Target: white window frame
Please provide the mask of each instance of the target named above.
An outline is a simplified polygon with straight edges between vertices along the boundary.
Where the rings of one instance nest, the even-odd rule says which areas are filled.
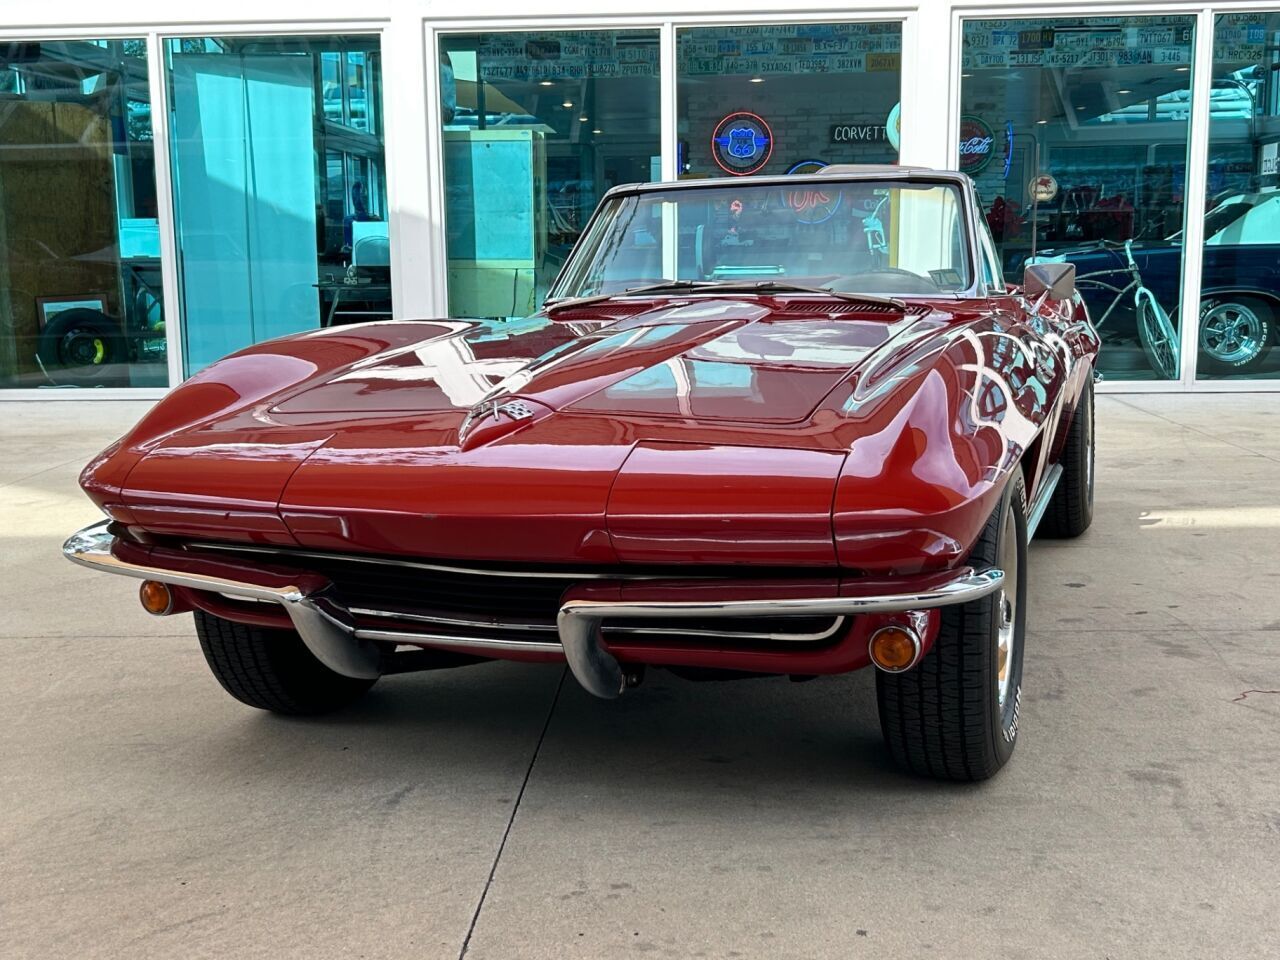
[[[683,27],[812,22],[901,21],[902,133],[900,163],[944,167],[957,165],[962,19],[1140,15],[1193,15],[1198,18],[1192,70],[1193,108],[1189,132],[1185,247],[1182,302],[1198,304],[1208,148],[1213,24],[1217,14],[1241,12],[1280,12],[1280,0],[1121,2],[1058,0],[1052,5],[1014,0],[874,0],[808,0],[800,12],[780,0],[696,0],[679,7],[674,0],[628,0],[626,14],[601,15],[598,0],[551,0],[532,16],[525,0],[471,0],[465,16],[454,16],[437,5],[412,4],[399,0],[365,0],[356,18],[346,0],[311,0],[300,18],[281,0],[278,14],[264,13],[264,0],[222,0],[215,16],[199,5],[175,10],[171,0],[137,0],[106,11],[98,0],[65,0],[58,4],[20,6],[6,11],[1,40],[144,39],[147,45],[171,388],[181,382],[182,315],[178,282],[163,41],[176,37],[237,35],[276,36],[366,33],[379,35],[383,61],[383,109],[394,316],[404,318],[447,313],[442,150],[440,146],[438,43],[440,35],[480,31],[657,28],[660,36],[661,147],[663,177],[674,178],[676,157],[676,30]],[[1173,382],[1107,381],[1100,386],[1105,393],[1280,392],[1280,380],[1195,380],[1196,324],[1182,323],[1182,376]],[[146,400],[164,396],[164,388],[20,389],[0,390],[0,401],[111,399]]]
[[[184,327],[178,270],[178,246],[170,154],[169,100],[164,51],[167,40],[211,36],[323,36],[359,34],[377,36],[385,56],[391,18],[358,20],[340,19],[325,21],[307,20],[158,22],[154,24],[137,24],[101,25],[84,12],[86,26],[68,25],[77,9],[88,5],[67,3],[59,25],[23,26],[10,23],[0,30],[0,40],[49,41],[75,39],[141,39],[146,42],[157,203],[169,387],[60,388],[26,388],[0,389],[0,401],[59,400],[124,400],[145,401],[159,399],[183,381],[183,335]],[[388,133],[385,151],[388,179],[389,230],[394,238],[396,202],[391,193],[392,144]],[[392,303],[396,296],[396,263],[392,260]],[[387,112],[388,84],[384,78],[384,123]],[[93,17],[102,17],[98,9]]]
[[[962,23],[971,19],[1040,19],[1133,16],[1192,16],[1196,18],[1191,70],[1192,110],[1188,131],[1184,217],[1183,271],[1180,288],[1180,304],[1194,304],[1190,317],[1184,309],[1180,318],[1180,366],[1178,379],[1161,381],[1103,380],[1098,386],[1099,392],[1116,394],[1280,392],[1280,380],[1198,380],[1195,375],[1198,358],[1198,324],[1204,241],[1205,199],[1210,128],[1210,92],[1212,80],[1214,20],[1218,14],[1248,12],[1280,12],[1280,0],[1212,3],[1181,3],[1176,0],[1162,3],[1078,2],[1063,0],[1049,10],[1045,4],[1029,4],[1021,0],[989,0],[982,2],[950,4],[949,102],[946,127],[950,132],[947,165],[958,166],[958,134],[961,115]]]
[[[429,200],[424,220],[440,248],[430,266],[430,282],[405,301],[406,315],[447,316],[448,308],[445,233],[445,199],[443,145],[441,138],[432,134],[441,129],[439,70],[439,41],[446,36],[484,32],[511,32],[650,29],[658,31],[660,47],[659,74],[659,108],[662,179],[675,180],[678,148],[677,65],[677,30],[690,28],[756,24],[898,22],[903,24],[902,56],[900,65],[900,96],[906,96],[901,81],[915,61],[907,53],[908,39],[916,15],[901,8],[852,9],[833,6],[829,9],[793,13],[779,8],[768,12],[589,16],[546,16],[511,18],[499,25],[489,18],[423,18],[423,33],[425,71],[427,152],[424,170]],[[920,144],[925,139],[904,127],[900,157],[904,156],[909,144]]]

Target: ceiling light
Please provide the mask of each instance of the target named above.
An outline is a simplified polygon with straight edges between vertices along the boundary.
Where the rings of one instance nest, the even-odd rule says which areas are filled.
[[[546,87],[552,86],[553,82],[549,80],[540,81],[540,85]]]
[[[961,74],[962,78],[970,78],[974,75],[971,73],[963,73]]]
[[[1188,72],[1190,68],[1186,66],[1179,66],[1175,68],[1175,72]]]
[[[597,128],[592,130],[592,134],[594,134],[598,135],[603,133],[602,129]]]
[[[761,83],[765,80],[761,77],[752,77],[749,82],[754,83]]]
[[[589,117],[587,115],[583,115],[579,117],[579,121],[584,123],[589,121]]]
[[[1046,119],[1041,119],[1036,121],[1037,125],[1044,125],[1050,122]]]
[[[570,100],[565,100],[562,105],[564,108],[569,109],[573,107],[574,103]]]
[[[1078,111],[1082,111],[1086,109],[1086,106],[1082,105],[1079,105],[1074,108]]]
[[[1115,92],[1122,95],[1127,94],[1133,93],[1131,89],[1120,89]]]

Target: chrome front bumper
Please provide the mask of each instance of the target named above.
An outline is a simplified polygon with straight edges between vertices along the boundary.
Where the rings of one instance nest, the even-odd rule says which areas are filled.
[[[625,589],[590,583],[567,590],[557,617],[558,642],[505,640],[357,627],[349,611],[332,596],[331,584],[323,577],[236,560],[130,543],[117,552],[117,540],[103,520],[76,533],[67,540],[62,551],[69,560],[94,569],[232,597],[281,604],[308,649],[330,669],[349,677],[372,678],[381,675],[385,645],[401,643],[500,652],[515,650],[561,653],[582,687],[601,698],[617,698],[626,684],[621,666],[604,644],[601,628],[606,620],[787,616],[845,616],[916,611],[969,602],[996,591],[1005,577],[1001,570],[964,568],[913,581],[908,590],[898,590],[891,581],[853,582],[842,587],[839,596],[788,596],[773,589],[768,597],[741,596],[751,587],[708,584],[693,587],[690,599],[664,599],[662,582],[650,581]]]

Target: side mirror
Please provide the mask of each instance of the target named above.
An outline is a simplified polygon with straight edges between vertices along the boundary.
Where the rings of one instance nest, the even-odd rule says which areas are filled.
[[[1027,265],[1024,271],[1023,290],[1027,296],[1035,297],[1045,293],[1050,300],[1063,300],[1070,299],[1076,291],[1076,264],[1063,262],[1040,262]]]

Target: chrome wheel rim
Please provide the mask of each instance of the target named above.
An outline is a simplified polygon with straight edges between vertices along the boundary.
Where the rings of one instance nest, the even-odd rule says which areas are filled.
[[[1227,302],[1214,305],[1203,313],[1201,320],[1201,346],[1205,353],[1220,363],[1235,365],[1250,362],[1263,350],[1265,331],[1261,320],[1253,310],[1243,304]]]
[[[1017,631],[1017,602],[1020,573],[1018,558],[1017,523],[1013,510],[1009,508],[1006,512],[1001,542],[1000,563],[1005,575],[1002,586],[996,596],[994,613],[997,622],[996,676],[995,680],[998,703],[1002,709],[1011,694],[1014,662],[1018,640]]]

